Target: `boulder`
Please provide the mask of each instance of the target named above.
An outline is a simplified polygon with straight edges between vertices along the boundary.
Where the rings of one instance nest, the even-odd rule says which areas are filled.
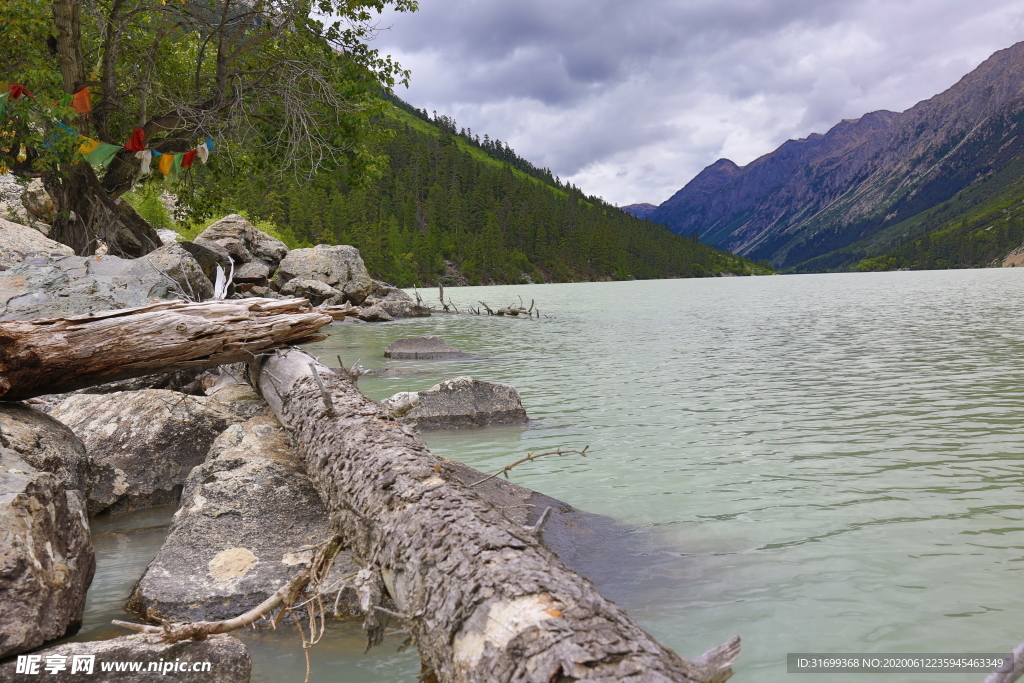
[[[37,230],[0,218],[0,268],[13,266],[27,260],[41,258],[47,259],[68,256],[74,256],[74,251],[69,247],[49,239]]]
[[[314,307],[323,304],[331,305],[342,302],[343,296],[341,292],[321,281],[303,278],[291,279],[280,288],[280,295],[287,297],[307,298]]]
[[[332,536],[330,517],[301,464],[293,456],[281,426],[273,416],[263,416],[230,427],[213,442],[207,461],[193,470],[186,483],[181,502],[164,545],[133,590],[127,607],[151,620],[218,620],[233,617],[255,607],[289,580],[312,558],[312,546]],[[341,553],[328,577],[328,585],[357,570],[348,553]],[[347,587],[338,603],[342,614],[355,613],[358,601],[353,590]]]
[[[81,623],[87,590],[93,578],[95,561],[83,499],[77,491],[68,490],[56,475],[38,470],[30,465],[13,450],[0,447],[0,658],[33,649],[48,641],[77,631]]]
[[[235,270],[234,277],[235,284],[248,284],[266,287],[270,273],[270,268],[267,264],[260,261],[252,261],[242,265]]]
[[[67,426],[43,412],[22,403],[0,402],[0,429],[6,446],[14,451],[34,469],[56,475],[67,489],[77,490],[84,500],[89,487],[88,482],[89,463],[84,444]]]
[[[181,297],[196,301],[207,300],[213,296],[213,285],[198,262],[189,251],[175,243],[171,243],[153,251],[136,261],[150,263],[156,270],[164,275],[177,286],[177,292]]]
[[[407,423],[411,424],[422,430],[448,429],[499,424],[519,424],[529,422],[517,390],[509,385],[479,381],[469,377],[447,379],[427,390],[418,392],[401,392],[381,402],[386,407]]]
[[[155,680],[167,680],[176,683],[249,683],[251,671],[251,659],[243,642],[229,634],[212,635],[201,641],[186,640],[171,644],[161,642],[157,635],[135,634],[99,641],[65,643],[0,664],[0,680],[11,683],[37,683],[51,679],[64,683],[150,683]],[[140,663],[140,671],[105,672],[105,669],[124,663]]]
[[[360,319],[367,322],[382,322],[393,321],[394,318],[380,305],[372,305],[361,309],[357,316]]]
[[[54,212],[54,205],[52,199],[45,189],[41,179],[35,178],[27,185],[20,196],[21,202],[30,216],[45,223],[52,223]]]
[[[288,248],[284,243],[257,229],[245,218],[237,214],[231,214],[207,227],[196,239],[217,243],[226,249],[235,259],[236,266],[250,262],[255,259],[267,265],[270,272],[274,272],[288,253]]]
[[[216,279],[216,269],[219,264],[226,275],[230,272],[232,262],[230,254],[221,246],[213,242],[202,244],[190,241],[182,241],[177,244],[190,253],[196,260],[206,277],[213,283]]]
[[[243,409],[207,396],[194,396],[164,389],[102,394],[71,394],[50,410],[50,415],[70,427],[84,442],[89,458],[91,488],[88,501],[89,513],[96,514],[105,510],[117,512],[176,503],[189,472],[203,461],[211,444],[229,425],[244,421],[250,417],[254,406]]]
[[[139,259],[123,259],[113,256],[64,256],[51,260],[31,259],[0,272],[0,320],[27,320],[82,315],[96,311],[137,307],[159,300],[181,298],[179,290],[184,289],[175,278],[188,283],[194,291],[205,291],[210,286],[193,258],[182,247],[171,245]]]
[[[448,359],[473,358],[471,354],[465,353],[448,344],[436,336],[427,336],[427,337],[399,339],[387,346],[384,353],[385,357],[396,359]]]
[[[362,259],[357,249],[346,245],[318,245],[312,248],[291,250],[281,263],[276,277],[282,286],[294,279],[315,280],[326,284],[342,292],[343,300],[357,305],[362,304],[370,293],[373,285]]]
[[[163,245],[168,245],[175,244],[180,240],[181,236],[180,234],[172,230],[164,228],[158,228],[156,231]]]
[[[364,307],[378,306],[392,318],[413,317],[428,317],[432,314],[430,308],[417,304],[411,296],[402,290],[384,282],[373,280],[370,294],[363,303]]]

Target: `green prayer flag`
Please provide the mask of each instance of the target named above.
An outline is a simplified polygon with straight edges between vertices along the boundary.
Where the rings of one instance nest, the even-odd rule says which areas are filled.
[[[182,161],[184,154],[173,154],[173,161],[171,169],[171,178],[177,178],[181,170]]]
[[[106,143],[100,143],[96,148],[84,155],[84,158],[91,164],[97,166],[104,167],[122,147]]]
[[[5,93],[0,96],[0,120],[5,116],[7,105],[9,98],[9,93]]]

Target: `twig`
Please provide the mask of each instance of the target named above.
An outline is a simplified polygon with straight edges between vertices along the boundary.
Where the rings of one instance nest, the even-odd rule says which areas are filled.
[[[324,404],[329,416],[334,418],[336,415],[332,399],[323,382],[317,370],[315,363],[309,363],[309,368],[311,369],[314,378],[321,391]]]
[[[552,510],[552,506],[548,506],[534,525],[530,526],[524,526],[523,528],[539,536],[549,517]]]
[[[489,476],[470,485],[470,487],[474,487],[480,484],[502,475],[508,478],[507,472],[518,465],[547,455],[562,455],[574,453],[586,458],[586,456],[589,445],[580,450],[578,449],[564,449],[560,448],[539,453],[531,452],[525,457],[510,464],[500,470],[496,473]]]

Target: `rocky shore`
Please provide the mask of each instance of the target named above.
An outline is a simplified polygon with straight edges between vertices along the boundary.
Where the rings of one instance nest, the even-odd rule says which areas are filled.
[[[164,373],[21,402],[0,402],[0,664],[0,680],[35,680],[13,670],[18,655],[31,654],[21,665],[68,661],[67,680],[107,680],[71,674],[71,661],[84,652],[113,660],[212,661],[213,672],[192,672],[176,681],[248,681],[250,664],[243,644],[228,635],[167,645],[140,634],[96,643],[72,643],[42,648],[51,641],[73,634],[81,624],[85,600],[95,569],[88,518],[100,514],[122,514],[159,505],[179,506],[163,547],[136,584],[125,608],[148,622],[228,619],[258,605],[311,563],[315,547],[333,534],[328,512],[272,410],[245,380],[244,367],[225,366],[211,370]],[[227,298],[300,297],[336,313],[335,318],[380,322],[432,313],[401,290],[371,278],[356,248],[324,245],[292,250],[237,215],[226,216],[189,242],[163,231],[167,243],[140,259],[123,259],[113,255],[77,256],[44,235],[42,209],[23,225],[0,219],[0,321],[83,316],[99,310],[131,308],[166,299],[206,300],[213,296],[218,273],[232,275]],[[457,376],[425,391],[401,393],[382,403],[396,420],[412,429],[443,429],[526,422],[527,415],[515,388]],[[474,489],[517,525],[532,526],[548,510],[543,538],[560,557],[575,557],[577,539],[607,521],[501,479],[492,479]],[[344,549],[324,582],[332,593],[329,618],[357,617],[365,610],[355,589],[358,566]],[[437,338],[395,341],[393,357],[438,358],[467,357]],[[443,474],[472,485],[487,475],[462,464],[446,461]]]

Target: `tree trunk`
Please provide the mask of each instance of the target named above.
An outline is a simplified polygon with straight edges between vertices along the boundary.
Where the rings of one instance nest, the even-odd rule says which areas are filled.
[[[519,527],[447,471],[442,460],[431,453],[414,430],[396,423],[394,417],[359,392],[352,383],[299,350],[291,349],[250,361],[250,377],[285,426],[331,514],[335,526],[364,568],[363,593],[372,600],[387,588],[420,652],[425,680],[449,682],[656,681],[718,682],[726,680],[739,650],[738,637],[690,662],[651,638],[619,608],[600,595],[589,581],[566,567],[537,540],[533,531]],[[365,624],[373,644],[383,630],[386,614],[371,604]]]
[[[125,257],[139,257],[162,245],[154,229],[125,202],[113,198],[104,190],[92,169],[85,161],[76,164],[62,163],[58,169],[48,171],[43,174],[44,185],[54,202],[55,213],[50,237],[71,247],[79,255],[93,255],[102,240],[110,254]],[[57,52],[65,92],[73,94],[85,84],[85,65],[81,45],[80,0],[53,0],[54,23],[57,30],[56,40]],[[79,132],[88,133],[88,117],[80,116],[74,123]]]
[[[291,344],[323,339],[316,331],[333,320],[330,316],[313,310],[305,300],[248,299],[236,301],[212,301],[199,303],[165,302],[138,308],[99,312],[75,318],[0,322],[0,400],[21,400],[45,394],[61,393],[97,384],[178,369],[207,367],[248,360],[254,355]]]
[[[101,241],[106,245],[109,254],[129,258],[142,256],[156,249],[162,244],[155,230],[124,200],[112,198],[102,187],[91,166],[85,162],[61,164],[60,172],[44,172],[43,177],[44,186],[54,201],[54,219],[49,237],[71,247],[78,255],[92,255]]]

